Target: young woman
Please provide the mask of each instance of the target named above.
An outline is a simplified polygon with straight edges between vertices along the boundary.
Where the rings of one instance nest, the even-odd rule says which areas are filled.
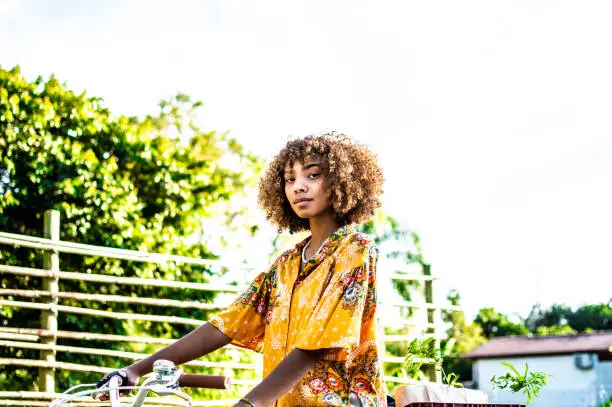
[[[209,353],[230,343],[264,353],[264,379],[239,401],[235,406],[386,406],[386,397],[378,355],[375,320],[376,304],[376,266],[378,250],[368,236],[354,231],[351,225],[367,221],[380,205],[383,177],[374,155],[365,146],[355,143],[346,136],[333,133],[289,141],[273,160],[259,184],[259,201],[269,220],[279,228],[290,232],[309,231],[310,236],[280,256],[267,272],[261,273],[227,310],[213,317],[210,321],[169,346],[115,374],[122,376],[126,385],[136,383],[139,377],[151,371],[153,362],[158,359],[167,359],[180,364]]]

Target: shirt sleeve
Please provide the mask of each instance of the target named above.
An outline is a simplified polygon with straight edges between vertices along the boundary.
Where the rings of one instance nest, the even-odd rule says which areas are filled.
[[[232,339],[231,343],[237,346],[253,350],[258,352],[262,352],[266,321],[271,316],[271,305],[270,301],[276,268],[273,266],[270,270],[259,274],[251,283],[248,288],[239,295],[229,307],[209,320],[210,324]]]
[[[350,249],[340,257],[334,269],[334,274],[314,310],[311,318],[301,338],[295,347],[306,350],[331,349],[323,359],[338,361],[346,361],[366,342],[370,343],[376,339],[374,319],[376,304],[376,289],[375,285],[378,250],[374,244],[370,242],[362,245],[356,249]]]

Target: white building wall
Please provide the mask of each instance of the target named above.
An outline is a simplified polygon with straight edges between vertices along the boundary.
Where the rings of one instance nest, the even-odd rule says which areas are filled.
[[[598,363],[597,368],[597,386],[598,392],[602,394],[602,396],[612,398],[612,361],[604,361]]]
[[[594,368],[587,370],[580,370],[574,365],[574,355],[552,355],[550,356],[504,358],[479,360],[474,363],[474,378],[477,382],[479,389],[488,393],[490,402],[511,403],[526,403],[526,396],[521,393],[513,393],[508,390],[501,391],[499,390],[493,391],[490,379],[495,375],[499,376],[504,374],[509,369],[500,362],[508,362],[512,364],[522,373],[525,368],[525,363],[528,363],[530,371],[537,371],[553,375],[541,392],[537,400],[533,405],[537,407],[599,407],[598,382],[597,372],[599,367],[597,361]]]

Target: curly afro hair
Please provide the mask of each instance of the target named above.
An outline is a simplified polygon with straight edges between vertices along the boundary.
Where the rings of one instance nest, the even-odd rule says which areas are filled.
[[[367,146],[355,142],[347,136],[333,132],[326,134],[290,140],[272,161],[260,181],[259,186],[258,202],[265,212],[268,219],[282,231],[287,230],[291,233],[309,230],[309,220],[298,217],[292,209],[285,193],[285,183],[283,173],[286,166],[298,162],[303,163],[310,158],[321,158],[325,163],[326,177],[329,181],[329,198],[338,220],[341,225],[367,222],[381,204],[380,197],[382,193],[383,175],[377,161],[376,155],[369,150]]]

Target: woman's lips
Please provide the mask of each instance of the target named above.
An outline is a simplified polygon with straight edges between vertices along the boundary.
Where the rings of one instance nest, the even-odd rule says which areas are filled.
[[[302,207],[307,205],[313,200],[311,199],[299,199],[295,201],[294,205],[299,206],[297,207]]]

